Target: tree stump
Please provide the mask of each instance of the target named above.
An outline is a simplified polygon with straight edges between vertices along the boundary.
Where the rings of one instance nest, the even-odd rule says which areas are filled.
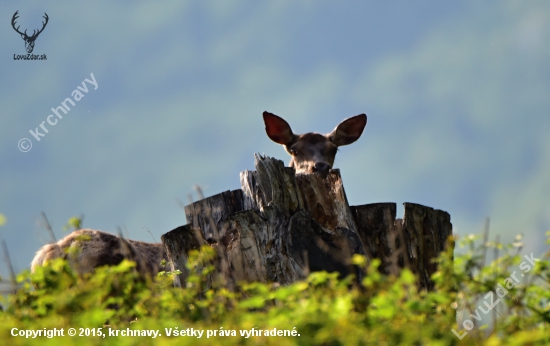
[[[444,249],[447,237],[453,233],[449,213],[412,203],[405,203],[405,215],[403,219],[396,219],[396,205],[392,203],[369,204],[349,207],[339,170],[332,170],[327,178],[323,179],[314,174],[296,175],[293,168],[285,167],[282,161],[255,154],[255,171],[241,171],[241,190],[228,191],[193,203],[184,208],[189,223],[161,236],[173,269],[179,268],[183,272],[176,279],[176,284],[182,286],[187,275],[185,265],[189,251],[207,243],[216,248],[219,256],[216,266],[216,275],[220,275],[229,286],[241,281],[277,282],[284,285],[304,278],[312,271],[338,272],[343,276],[354,272],[360,280],[364,274],[352,266],[350,260],[353,254],[361,254],[371,258],[380,258],[382,263],[380,270],[386,274],[397,274],[401,268],[407,267],[419,275],[419,286],[429,289],[434,288],[429,276],[438,269],[432,261]]]
[[[419,276],[419,286],[429,290],[433,290],[433,283],[430,277],[438,268],[432,260],[445,250],[446,241],[452,233],[452,225],[450,221],[450,216],[447,212],[412,203],[404,203],[405,210],[403,219],[396,219],[396,203],[377,203],[351,207],[355,219],[358,226],[360,236],[366,246],[367,253],[369,258],[379,258],[381,262],[380,271],[385,274],[397,275],[402,268],[408,268]]]

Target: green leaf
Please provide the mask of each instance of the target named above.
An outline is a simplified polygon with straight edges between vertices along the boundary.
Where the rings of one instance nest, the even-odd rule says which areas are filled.
[[[265,305],[265,301],[263,297],[257,296],[245,300],[238,304],[242,308],[261,308]]]
[[[82,219],[79,217],[74,216],[68,219],[67,224],[62,229],[66,231],[70,229],[77,230],[82,228]]]

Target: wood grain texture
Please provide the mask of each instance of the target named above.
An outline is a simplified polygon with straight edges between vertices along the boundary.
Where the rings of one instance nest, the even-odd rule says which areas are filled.
[[[207,242],[218,251],[216,270],[225,282],[233,284],[242,281],[276,282],[286,284],[305,278],[312,271],[337,271],[343,276],[352,273],[361,278],[365,273],[359,271],[349,263],[353,254],[361,254],[371,258],[381,258],[380,272],[397,275],[401,269],[407,267],[419,275],[419,285],[432,290],[433,284],[428,277],[437,269],[432,260],[446,247],[445,242],[452,231],[449,213],[413,203],[405,203],[405,214],[403,219],[396,219],[396,203],[383,203],[349,206],[339,170],[331,170],[327,178],[323,179],[314,174],[296,175],[293,168],[285,167],[282,161],[255,154],[255,171],[244,171],[240,173],[241,189],[226,192],[200,200],[185,207],[185,213],[189,224],[178,228],[161,237],[173,266],[183,271],[188,252]],[[180,285],[186,279],[183,273],[178,278]]]

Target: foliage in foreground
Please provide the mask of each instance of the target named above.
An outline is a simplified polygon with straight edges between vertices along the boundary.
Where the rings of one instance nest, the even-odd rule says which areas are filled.
[[[123,261],[119,266],[99,268],[92,276],[80,277],[72,271],[65,261],[59,260],[31,275],[27,270],[16,278],[21,286],[15,293],[6,297],[0,315],[0,340],[10,345],[27,344],[114,344],[231,344],[314,345],[545,345],[550,344],[550,253],[537,261],[526,260],[525,255],[511,254],[515,246],[503,247],[497,244],[491,244],[504,254],[487,266],[483,265],[489,244],[475,245],[475,236],[462,241],[468,252],[453,259],[452,247],[438,259],[440,270],[433,277],[437,285],[436,292],[417,292],[415,276],[405,269],[397,279],[380,275],[376,269],[379,263],[376,259],[369,264],[363,257],[354,257],[354,263],[365,268],[368,274],[359,286],[351,276],[340,281],[335,274],[322,272],[312,273],[306,280],[283,287],[271,284],[241,284],[233,293],[222,287],[207,288],[208,275],[214,268],[205,265],[215,254],[207,247],[189,257],[188,266],[190,272],[185,289],[172,287],[170,275],[160,275],[154,283],[141,279],[133,269],[133,263]],[[11,335],[29,331],[48,330],[64,328],[64,336],[29,338]],[[156,331],[163,336],[125,336],[130,331]],[[77,336],[68,336],[68,328],[75,328]],[[520,277],[523,273],[522,282],[509,281],[510,277]],[[291,336],[276,336],[278,331]]]

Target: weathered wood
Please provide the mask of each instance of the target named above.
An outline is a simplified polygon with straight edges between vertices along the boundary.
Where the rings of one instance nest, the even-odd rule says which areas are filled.
[[[396,203],[378,203],[351,207],[356,222],[359,226],[359,233],[367,249],[370,258],[379,258],[381,262],[380,271],[386,274],[397,275],[401,269],[407,267],[413,272],[419,275],[419,282],[421,287],[431,290],[433,286],[430,276],[438,269],[433,261],[445,248],[445,242],[452,233],[452,225],[450,221],[450,215],[446,212],[421,205],[412,203],[404,203],[405,210],[404,219],[396,219]]]
[[[251,210],[249,214],[256,213],[261,221],[251,225],[248,235],[254,235],[256,250],[260,259],[260,265],[264,268],[261,273],[265,275],[265,280],[286,284],[304,278],[309,269],[304,266],[304,261],[291,256],[292,240],[289,231],[290,220],[295,214],[303,209],[303,202],[296,184],[294,170],[290,168],[286,168],[282,162],[277,160],[267,159],[256,154],[255,159],[256,171],[245,171],[241,173],[241,183],[243,192],[244,206]],[[248,237],[238,233],[234,243],[241,243],[241,247],[246,248],[242,242]]]
[[[227,234],[231,234],[231,238],[227,244],[227,254],[229,265],[233,273],[233,279],[238,282],[241,281],[258,281],[262,282],[273,281],[283,281],[285,280],[272,274],[273,270],[269,265],[272,256],[266,237],[270,229],[268,222],[260,214],[253,210],[249,210],[231,215],[226,222]],[[280,263],[283,261],[276,261]]]
[[[296,175],[293,168],[285,167],[281,161],[255,154],[255,171],[240,172],[242,190],[228,191],[196,202],[184,208],[189,225],[180,227],[166,234],[162,238],[174,267],[183,271],[178,279],[182,284],[187,274],[184,270],[188,252],[207,242],[219,252],[216,271],[228,285],[241,281],[277,282],[287,284],[306,277],[310,271],[335,271],[343,275],[354,273],[360,278],[365,273],[359,272],[349,264],[352,254],[362,254],[370,258],[380,258],[382,262],[380,270],[387,274],[398,274],[402,268],[407,267],[419,274],[421,286],[430,289],[434,286],[428,277],[437,269],[431,261],[445,248],[445,241],[452,232],[449,213],[412,203],[406,203],[404,220],[396,219],[395,203],[381,203],[349,207],[339,171],[333,169],[325,180],[316,175]]]
[[[191,250],[198,250],[205,242],[201,234],[201,230],[193,227],[189,225],[181,226],[161,236],[161,240],[165,247],[171,272],[177,269],[181,270],[181,274],[176,276],[174,280],[174,284],[179,287],[183,287],[186,279],[189,273],[186,266],[188,255]]]
[[[346,228],[341,227],[337,227],[332,231],[326,229],[313,220],[307,210],[294,215],[291,221],[290,229],[292,240],[292,245],[291,249],[293,257],[297,259],[299,264],[303,266],[309,271],[319,271],[338,272],[343,276],[352,273],[357,275],[358,280],[362,279],[364,273],[351,266],[350,261],[352,255],[357,254],[366,255],[363,244],[360,237],[354,232]]]
[[[222,227],[220,227],[228,215],[243,210],[242,197],[242,190],[227,191],[198,201],[184,207],[188,224],[197,229],[201,230],[205,239],[210,243],[216,242],[224,236]]]
[[[346,228],[357,234],[357,228],[346,197],[339,170],[331,170],[327,178],[323,179],[315,174],[297,175],[296,180],[300,194],[304,203],[304,208],[310,212],[315,221],[328,230],[334,230],[337,228]]]
[[[241,185],[243,193],[243,205],[245,210],[251,209],[261,211],[266,207],[270,205],[275,205],[283,212],[292,214],[303,209],[303,202],[296,183],[294,170],[293,168],[285,167],[282,161],[255,154],[255,165],[256,171],[248,171],[241,172]]]
[[[350,261],[352,254],[366,254],[360,238],[356,232],[356,225],[350,210],[338,170],[333,170],[325,180],[315,175],[295,175],[293,169],[285,167],[281,161],[255,155],[255,172],[246,171],[241,174],[241,181],[245,206],[257,211],[268,223],[267,229],[255,232],[261,254],[265,255],[265,263],[269,280],[287,284],[303,277],[312,269],[317,270],[339,271],[343,276],[351,272]]]
[[[434,285],[430,277],[437,269],[437,265],[433,261],[445,247],[445,243],[447,239],[452,233],[452,225],[450,222],[450,215],[446,212],[429,207],[413,203],[404,203],[405,211],[403,222],[403,227],[404,241],[407,246],[410,262],[409,268],[414,272],[418,274],[422,287],[432,290]]]
[[[400,271],[397,265],[399,253],[395,250],[400,248],[396,238],[397,234],[395,225],[396,219],[396,203],[377,203],[357,206],[352,206],[351,209],[358,227],[358,232],[364,244],[369,258],[379,258],[382,263],[380,267],[381,271],[386,274],[396,274]]]

